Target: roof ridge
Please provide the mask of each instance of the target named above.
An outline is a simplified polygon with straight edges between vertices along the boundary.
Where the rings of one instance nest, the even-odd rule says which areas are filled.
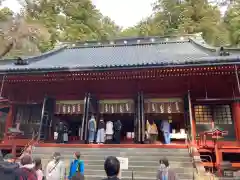
[[[86,45],[72,46],[67,48],[70,49],[74,49],[91,48],[97,48],[114,47],[120,47],[127,46],[125,47],[138,46],[154,45],[165,44],[171,44],[175,43],[177,44],[190,42],[188,38],[187,40],[171,41],[166,41],[150,42],[137,43],[125,44],[94,44]]]
[[[196,39],[189,37],[190,42],[191,42],[195,45],[199,47],[204,50],[206,50],[210,52],[217,52],[217,48],[209,45],[206,43],[204,42],[206,41],[202,41],[205,43],[201,43],[201,42],[196,40]]]

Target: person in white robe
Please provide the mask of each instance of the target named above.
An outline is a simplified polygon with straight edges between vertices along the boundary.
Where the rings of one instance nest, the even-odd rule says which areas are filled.
[[[113,130],[113,122],[112,121],[108,121],[106,124],[106,139],[108,142],[112,142],[110,141],[112,140],[114,131]]]

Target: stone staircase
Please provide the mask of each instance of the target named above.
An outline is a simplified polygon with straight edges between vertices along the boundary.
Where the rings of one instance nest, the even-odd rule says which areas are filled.
[[[193,178],[194,169],[187,149],[146,148],[76,148],[42,147],[36,147],[33,153],[33,157],[42,157],[43,167],[45,169],[47,163],[54,152],[60,152],[66,165],[67,173],[69,168],[69,164],[73,157],[73,153],[77,151],[81,153],[81,159],[83,159],[85,163],[85,180],[99,180],[105,177],[104,164],[105,157],[110,156],[125,157],[129,159],[129,169],[122,171],[122,180],[132,180],[132,173],[135,180],[156,180],[156,174],[159,164],[159,159],[163,157],[167,157],[170,163],[171,168],[175,169],[175,170],[178,175],[180,180],[192,180]]]

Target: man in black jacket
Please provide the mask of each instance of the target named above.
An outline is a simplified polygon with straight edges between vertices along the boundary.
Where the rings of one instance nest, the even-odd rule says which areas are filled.
[[[105,160],[104,167],[105,171],[107,176],[108,177],[102,180],[119,180],[118,176],[120,172],[120,164],[119,160],[115,157],[114,156],[110,156]]]
[[[0,175],[1,179],[6,180],[15,180],[16,176],[16,171],[19,167],[19,165],[18,164],[14,162],[14,158],[12,154],[8,154],[2,159],[4,160],[0,160]]]
[[[120,120],[117,120],[116,123],[115,121],[113,126],[114,132],[113,137],[115,145],[116,144],[120,144],[121,134],[122,124]]]

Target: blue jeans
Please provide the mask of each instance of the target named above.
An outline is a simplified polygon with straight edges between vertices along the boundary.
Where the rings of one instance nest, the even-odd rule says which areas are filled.
[[[163,134],[165,142],[165,144],[170,144],[171,143],[170,134],[169,132],[164,132]]]
[[[89,131],[89,134],[88,139],[89,143],[93,143],[94,142],[95,132],[96,131]]]

